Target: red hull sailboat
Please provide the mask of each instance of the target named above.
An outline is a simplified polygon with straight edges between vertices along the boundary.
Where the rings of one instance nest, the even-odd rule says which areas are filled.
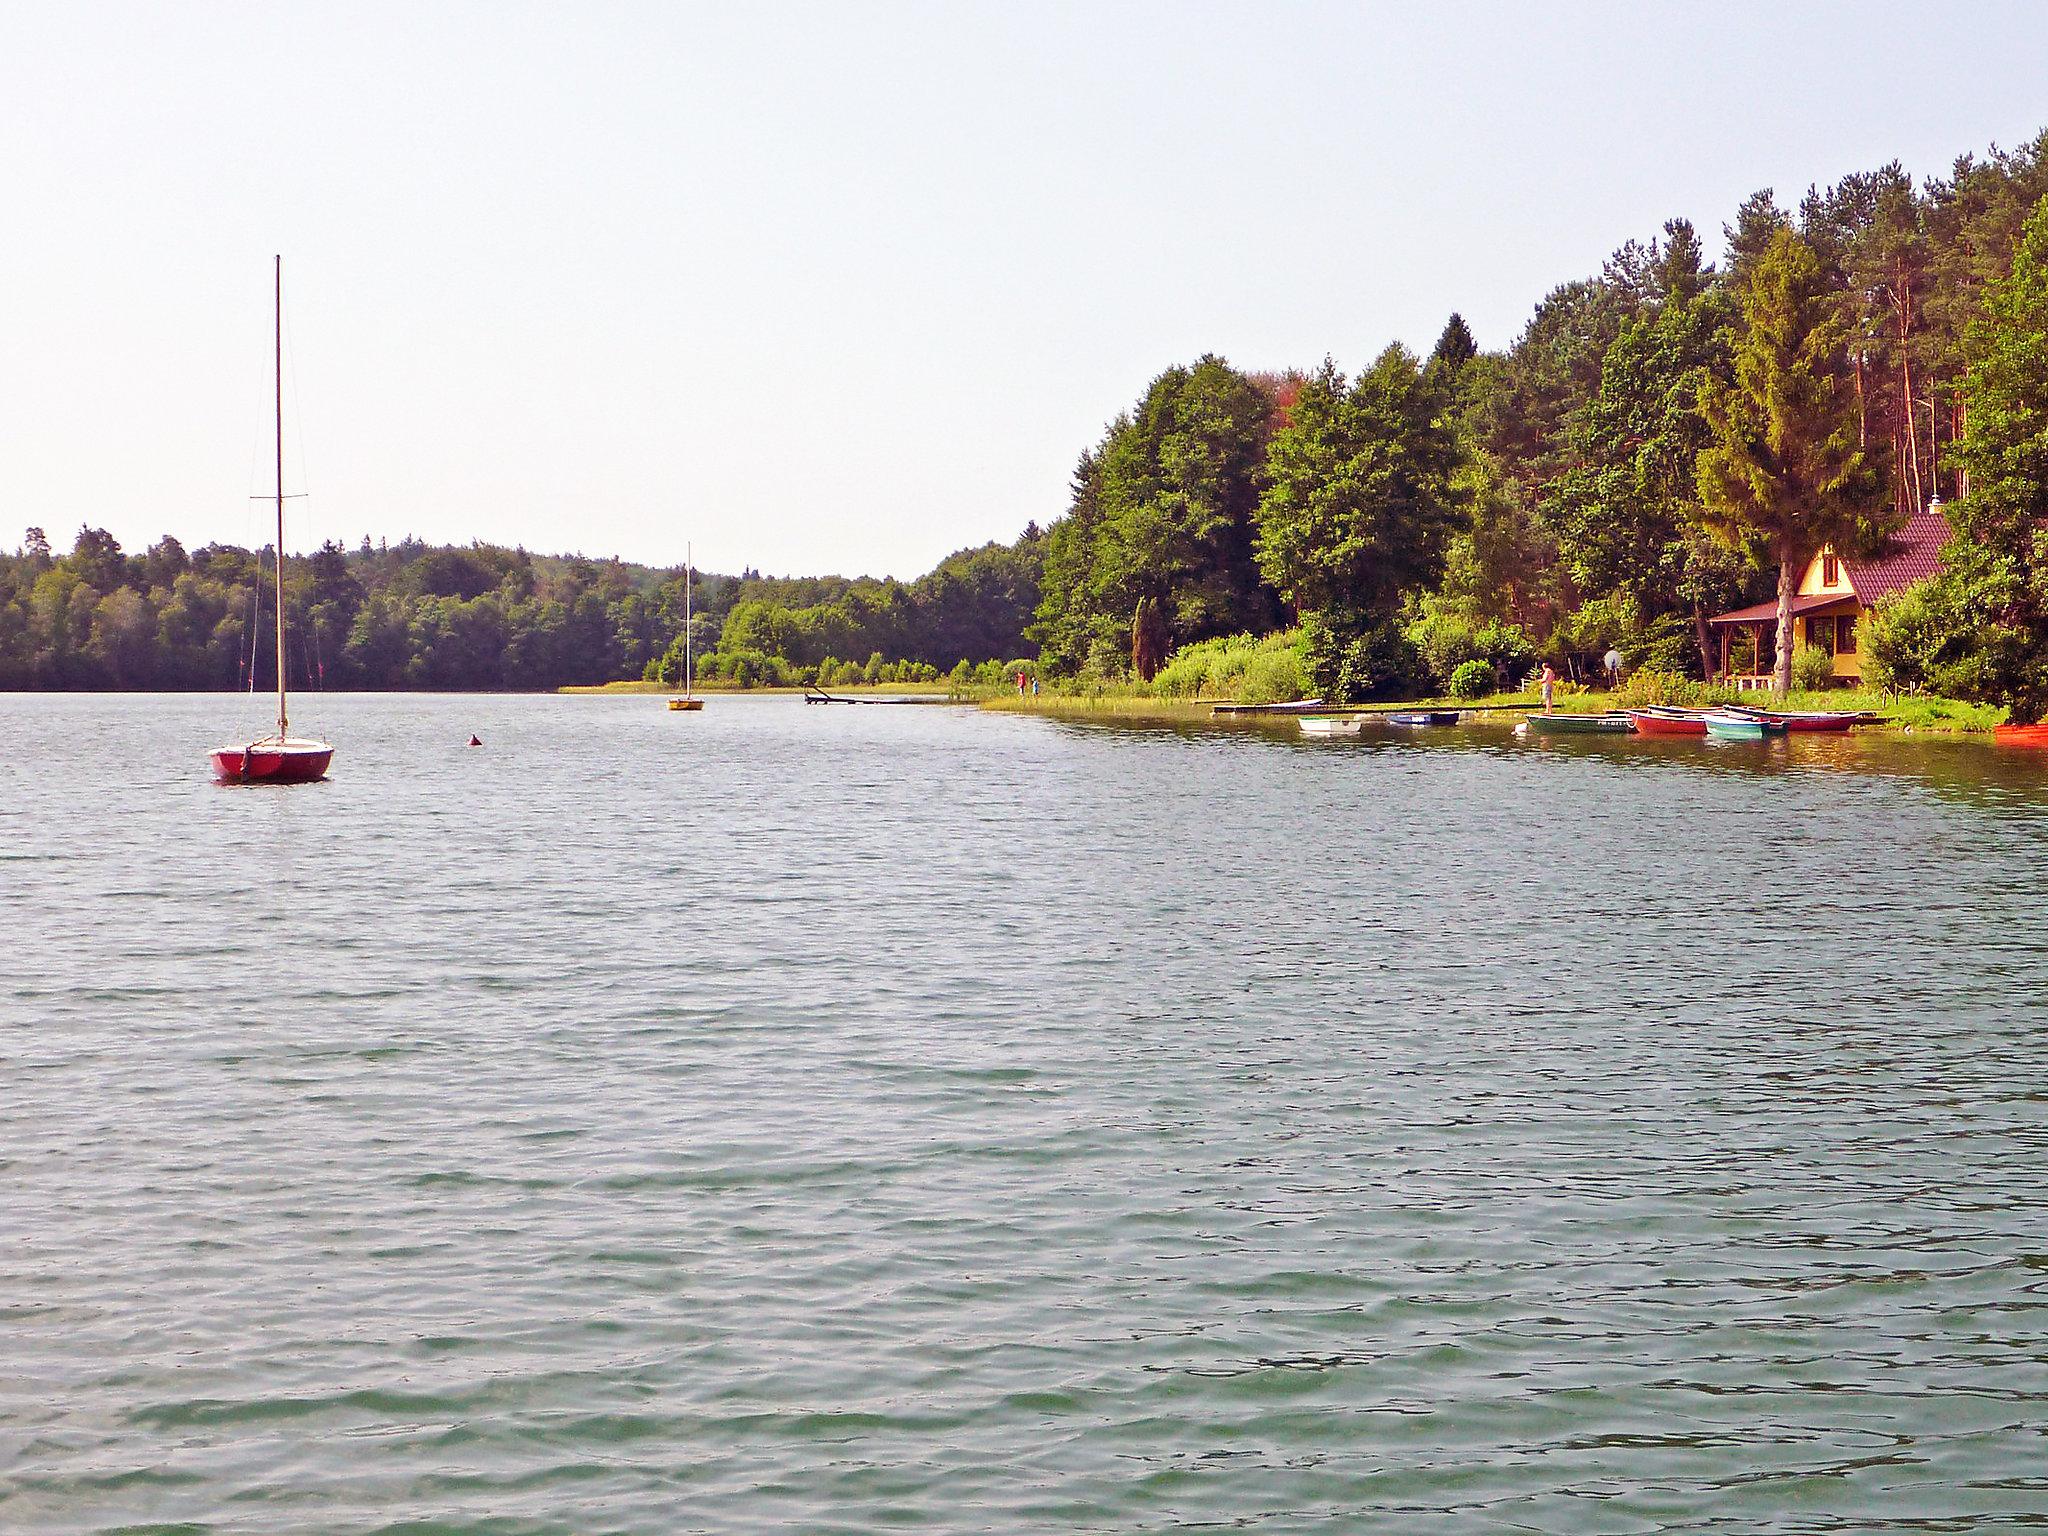
[[[216,777],[227,783],[306,783],[324,779],[335,751],[330,744],[313,740],[270,737],[243,746],[216,748],[212,754]]]
[[[214,773],[223,783],[308,783],[325,778],[335,748],[323,741],[290,737],[287,702],[284,589],[282,575],[284,543],[284,438],[283,434],[281,256],[275,259],[274,278],[276,419],[276,541],[274,555],[277,680],[277,728],[275,733],[243,744],[217,748],[210,754]]]

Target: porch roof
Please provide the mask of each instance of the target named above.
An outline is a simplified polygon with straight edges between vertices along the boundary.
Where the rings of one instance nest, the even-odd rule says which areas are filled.
[[[1859,606],[1856,596],[1848,593],[1827,593],[1793,597],[1791,610],[1794,617],[1832,611],[1855,612]],[[1712,626],[1728,626],[1777,621],[1778,603],[1774,600],[1710,617],[1707,621]]]

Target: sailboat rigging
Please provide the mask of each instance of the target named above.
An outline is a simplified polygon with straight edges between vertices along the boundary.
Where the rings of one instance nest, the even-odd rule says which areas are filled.
[[[240,745],[217,748],[210,755],[217,779],[232,783],[305,783],[325,778],[335,748],[323,741],[290,737],[289,731],[283,571],[284,545],[284,460],[281,255],[274,258],[274,359],[276,447],[276,541],[273,552],[277,694],[277,727],[275,733]],[[251,684],[253,689],[254,668],[252,655]]]
[[[691,675],[692,654],[691,617],[691,590],[693,586],[693,551],[686,543],[685,598],[685,617],[683,629],[684,650],[683,661],[683,693],[681,697],[671,697],[667,703],[671,711],[702,711],[703,700],[693,697]]]

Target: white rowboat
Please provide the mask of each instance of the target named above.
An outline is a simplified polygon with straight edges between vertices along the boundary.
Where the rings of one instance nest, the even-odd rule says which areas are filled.
[[[1301,716],[1297,722],[1302,735],[1318,737],[1347,737],[1360,735],[1364,726],[1363,717]]]

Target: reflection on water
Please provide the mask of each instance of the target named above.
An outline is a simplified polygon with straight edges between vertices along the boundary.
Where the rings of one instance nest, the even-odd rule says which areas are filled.
[[[1,1530],[27,1532],[990,1530],[1869,1531],[2034,1528],[2048,1513],[2038,1434],[2048,1393],[2048,942],[2038,916],[2048,762],[1911,737],[1731,744],[1587,738],[1522,742],[1491,726],[1303,743],[1290,723],[1208,731],[1079,725],[945,709],[807,709],[791,700],[714,698],[700,717],[640,699],[318,697],[298,712],[340,746],[335,779],[310,791],[212,789],[202,755],[244,700],[0,697],[0,908],[11,955],[0,1011]]]
[[[2014,800],[2031,805],[2048,804],[2048,752],[1999,748],[1984,736],[1883,731],[1789,735],[1749,741],[1598,734],[1518,737],[1505,722],[1420,729],[1370,725],[1362,737],[1325,742],[1302,739],[1291,721],[1268,720],[1244,728],[1312,750],[1371,750],[1429,748],[1452,750],[1532,750],[1572,757],[1592,757],[1620,766],[1652,764],[1702,771],[1724,770],[1747,774],[1838,772],[1914,779],[1941,793],[1989,806]]]

